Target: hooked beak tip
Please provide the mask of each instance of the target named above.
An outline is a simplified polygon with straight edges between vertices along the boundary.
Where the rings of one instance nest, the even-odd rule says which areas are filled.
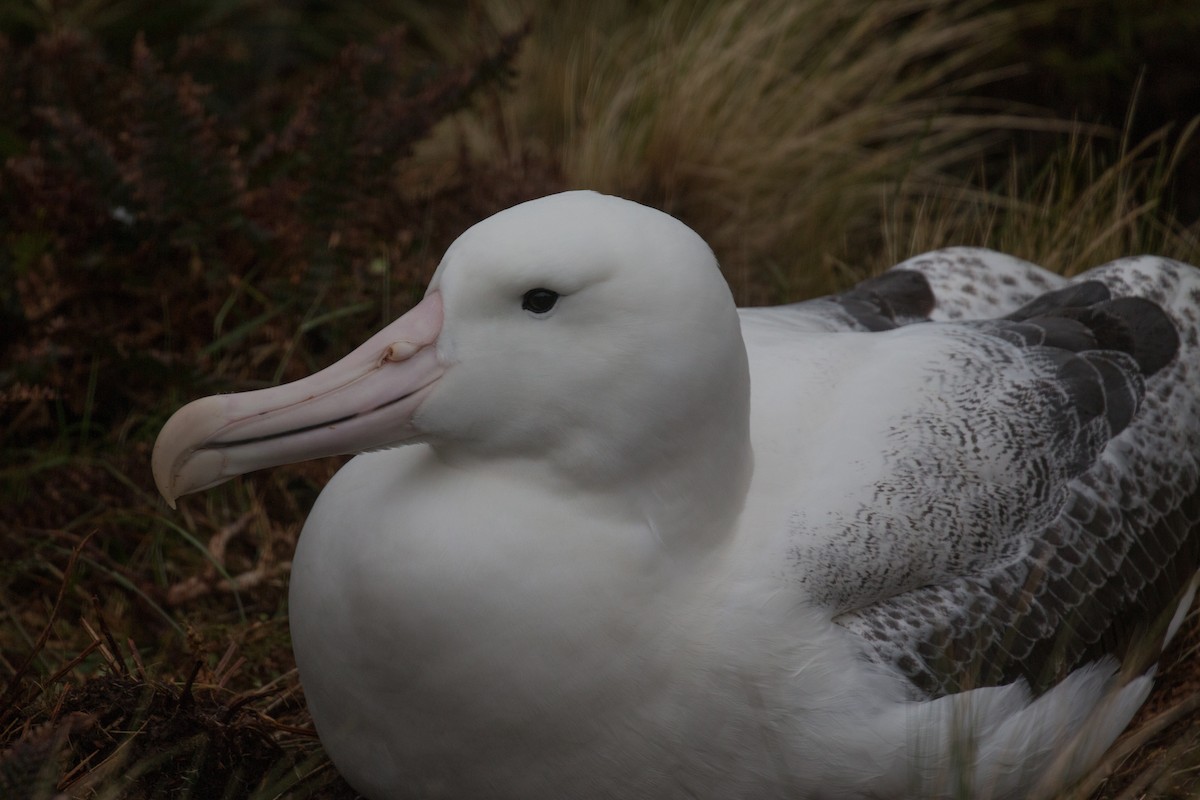
[[[197,446],[206,442],[225,422],[220,413],[224,406],[222,396],[214,396],[193,401],[177,411],[164,426],[157,437],[152,454],[152,469],[157,489],[172,509],[176,508],[178,497],[220,482],[224,479],[220,469],[225,457],[220,453]]]

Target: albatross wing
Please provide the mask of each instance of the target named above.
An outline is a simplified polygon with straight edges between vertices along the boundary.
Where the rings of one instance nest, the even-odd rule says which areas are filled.
[[[1200,358],[1195,335],[1200,282],[1193,268],[1158,258],[1130,258],[1091,271],[1001,320],[944,326],[942,334],[959,342],[926,403],[894,420],[888,439],[887,479],[874,484],[870,501],[817,544],[797,545],[795,556],[808,564],[838,564],[835,574],[812,570],[805,577],[838,610],[837,622],[868,642],[872,657],[899,670],[913,682],[917,696],[932,697],[1021,678],[1043,690],[1080,665],[1106,655],[1126,656],[1140,634],[1150,632],[1165,611],[1154,642],[1161,646],[1168,621],[1182,602],[1190,604],[1200,549],[1200,403],[1196,391]]]

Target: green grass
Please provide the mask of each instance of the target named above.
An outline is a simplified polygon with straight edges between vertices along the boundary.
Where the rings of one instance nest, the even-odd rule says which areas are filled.
[[[285,628],[287,565],[305,515],[338,460],[284,468],[221,486],[170,511],[154,493],[148,463],[153,438],[173,409],[199,395],[291,379],[333,359],[414,300],[448,242],[471,222],[522,199],[573,186],[619,193],[678,214],[713,245],[742,303],[780,302],[834,290],[923,250],[954,244],[988,245],[1071,274],[1120,255],[1154,251],[1200,264],[1199,229],[1167,211],[1195,135],[1191,120],[1143,139],[982,96],[991,79],[1006,73],[1028,16],[1008,4],[943,0],[722,2],[451,4],[435,14],[415,3],[347,3],[339,17],[272,16],[267,4],[181,5],[177,19],[146,16],[147,52],[130,56],[142,3],[126,0],[51,4],[29,1],[0,13],[12,41],[0,60],[11,79],[28,56],[40,111],[8,90],[0,93],[0,144],[7,158],[0,179],[0,339],[7,337],[0,392],[22,383],[48,389],[49,397],[0,405],[0,777],[0,796],[191,797],[212,790],[253,798],[347,797],[311,734]],[[1200,726],[1194,721],[1197,627],[1193,622],[1167,660],[1158,691],[1126,739],[1131,754],[1089,783],[1090,796],[1191,796]],[[482,83],[460,113],[417,104],[397,86],[454,88],[468,79],[452,65],[484,63],[501,37],[529,21],[530,29],[509,79]],[[374,41],[375,30],[400,21],[414,32],[405,46]],[[77,91],[71,78],[86,67],[102,77],[109,92]],[[72,25],[92,30],[102,50],[71,44]],[[243,46],[265,24],[272,32],[261,53]],[[166,193],[154,170],[193,184]],[[131,230],[110,220],[118,205],[136,215]],[[258,771],[215,770],[216,762],[245,762]],[[119,105],[132,97],[159,98],[134,107]],[[421,135],[404,139],[410,117]]]

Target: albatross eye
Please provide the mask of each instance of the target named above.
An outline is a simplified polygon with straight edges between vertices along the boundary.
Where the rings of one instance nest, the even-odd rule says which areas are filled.
[[[525,293],[522,302],[522,308],[536,314],[544,314],[550,311],[554,306],[559,298],[559,294],[553,291],[543,288],[535,288]]]

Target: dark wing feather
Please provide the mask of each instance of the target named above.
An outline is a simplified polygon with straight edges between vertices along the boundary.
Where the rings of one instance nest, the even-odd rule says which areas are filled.
[[[1045,293],[1066,285],[1066,278],[1024,260],[983,248],[951,247],[925,253],[908,259],[892,269],[920,273],[929,284],[937,302],[928,317],[935,321],[954,321],[1003,317]]]
[[[1009,313],[1043,293],[1062,285],[1065,279],[1031,263],[984,248],[954,247],[929,252],[906,260],[884,273],[841,293],[769,309],[807,329],[826,331],[884,331],[915,322],[999,317]]]
[[[918,272],[895,269],[867,280],[844,292],[788,305],[774,307],[769,311],[801,322],[812,329],[831,332],[842,331],[879,331],[892,329],[913,322],[927,320],[936,302],[928,281]]]

